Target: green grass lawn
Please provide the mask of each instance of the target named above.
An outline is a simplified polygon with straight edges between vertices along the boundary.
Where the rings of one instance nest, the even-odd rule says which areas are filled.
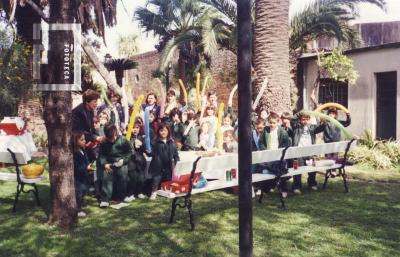
[[[16,214],[11,213],[16,183],[0,182],[0,256],[9,257],[15,256],[38,257],[53,256],[90,257],[129,256],[152,257],[167,256],[175,257],[208,256],[218,257],[229,256],[238,256],[238,205],[237,196],[220,191],[194,196],[194,214],[197,227],[193,233],[189,231],[187,213],[183,210],[177,210],[176,224],[167,225],[170,207],[170,200],[159,198],[153,203],[146,200],[136,200],[127,207],[120,210],[98,208],[94,199],[88,197],[87,217],[80,220],[78,227],[70,234],[63,234],[56,228],[46,224],[49,200],[49,186],[45,183],[39,187],[43,208],[36,207],[32,196],[23,195]],[[381,183],[379,172],[356,171],[352,169],[353,177],[365,178],[361,180],[350,180],[350,193],[344,195],[341,180],[337,179],[330,182],[326,191],[314,192],[306,192],[299,196],[290,195],[287,201],[287,210],[278,209],[279,200],[276,194],[267,196],[262,204],[254,201],[254,255],[259,257],[272,256],[400,256],[400,171],[386,171],[391,177],[390,181],[395,183]],[[377,178],[376,183],[370,183]],[[368,173],[369,179],[365,179]]]

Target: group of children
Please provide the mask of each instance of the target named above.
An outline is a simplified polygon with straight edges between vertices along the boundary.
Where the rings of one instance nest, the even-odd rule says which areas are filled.
[[[121,115],[119,99],[112,96],[113,103],[106,108],[97,108],[101,111],[93,116],[93,124],[99,145],[93,149],[96,157],[90,158],[87,153],[87,132],[74,130],[73,137],[74,161],[76,196],[81,217],[85,215],[81,208],[83,203],[83,196],[87,193],[90,186],[95,185],[100,207],[107,207],[112,199],[127,202],[146,197],[146,185],[149,184],[151,188],[150,199],[156,199],[156,191],[162,182],[171,180],[174,167],[179,160],[179,151],[208,151],[216,148],[217,118],[217,97],[215,92],[209,92],[207,106],[203,114],[192,109],[179,105],[176,100],[175,93],[172,89],[167,95],[167,103],[164,109],[157,104],[157,96],[153,93],[148,94],[145,102],[142,106],[142,113],[149,108],[150,147],[146,146],[144,128],[143,116],[139,115],[135,120],[133,127],[130,142],[125,138],[126,128],[122,122],[124,117],[115,117]],[[290,145],[295,146],[303,146],[315,144],[317,133],[324,132],[325,142],[340,141],[340,130],[328,123],[314,125],[310,123],[310,116],[301,113],[291,117],[289,113],[284,113],[280,116],[272,112],[268,114],[264,110],[259,112],[253,123],[253,151],[282,148]],[[231,105],[223,116],[221,129],[223,136],[223,148],[225,152],[238,152],[237,135],[237,121]],[[274,171],[274,162],[255,166],[252,171],[257,172]],[[301,193],[301,175],[294,176],[293,193]],[[312,190],[317,190],[317,184],[315,178],[315,173],[309,173],[308,184]],[[148,170],[152,183],[146,183],[147,178],[145,173],[148,157],[152,157]],[[283,197],[287,197],[286,181],[281,181],[280,185]],[[330,108],[327,114],[336,118],[337,111]],[[95,171],[95,183],[91,182],[89,174]],[[350,117],[348,113],[344,126],[350,125]],[[299,165],[304,165],[306,158],[299,160]],[[91,162],[96,163],[95,167]]]
[[[267,126],[265,126],[265,120],[261,118],[257,119],[254,125],[253,136],[253,150],[265,150],[283,148],[289,146],[307,146],[315,144],[317,139],[316,135],[323,132],[323,138],[325,143],[337,142],[341,140],[341,130],[335,126],[331,122],[325,121],[321,122],[317,121],[315,125],[310,122],[311,118],[308,114],[300,112],[291,117],[290,113],[285,112],[280,117],[274,113],[270,113],[267,119]],[[273,172],[271,173],[281,172],[281,170],[275,168],[277,164],[273,162],[259,165],[254,168],[254,172]],[[301,182],[301,175],[294,175],[293,180],[292,189],[295,194],[301,194],[302,183]],[[307,182],[309,189],[317,191],[316,172],[308,173],[308,178]],[[287,179],[280,179],[280,188],[283,198],[287,197],[288,192],[287,187]],[[335,108],[328,109],[328,114],[332,119],[337,119],[338,112]],[[350,126],[351,121],[350,114],[346,112],[346,121],[340,121],[344,127]],[[306,158],[300,158],[296,160],[299,166],[304,166],[311,157]],[[266,183],[266,187],[272,188],[274,185],[270,183]],[[290,160],[286,165],[290,166],[293,164]],[[337,156],[327,156],[330,158],[337,158]]]

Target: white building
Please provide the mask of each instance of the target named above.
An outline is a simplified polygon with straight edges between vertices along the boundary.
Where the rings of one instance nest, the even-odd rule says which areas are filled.
[[[347,56],[353,60],[355,68],[360,75],[355,86],[341,85],[335,82],[326,79],[320,87],[319,98],[319,103],[332,102],[340,103],[347,107],[351,113],[352,123],[349,128],[355,135],[360,135],[366,130],[371,130],[376,137],[384,139],[400,139],[400,126],[397,125],[400,118],[400,22],[393,23],[367,24],[360,25],[360,30],[368,31],[369,35],[362,34],[366,46],[360,48],[348,50],[344,52]],[[310,98],[310,94],[317,76],[317,71],[316,54],[304,54],[300,59],[298,70],[300,81],[300,90],[302,90],[302,104],[304,109],[312,109],[312,102]]]

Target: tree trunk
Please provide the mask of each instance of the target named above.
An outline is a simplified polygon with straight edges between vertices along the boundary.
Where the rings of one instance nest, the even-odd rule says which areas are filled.
[[[77,207],[75,193],[73,167],[73,159],[71,143],[72,113],[72,100],[70,91],[62,91],[58,92],[46,92],[44,95],[44,115],[46,128],[48,133],[49,159],[50,190],[51,194],[51,206],[49,218],[49,223],[56,225],[66,230],[71,229],[77,222]],[[49,54],[49,59],[51,63],[57,63],[64,64],[63,55],[58,53],[63,53],[65,43],[70,45],[73,41],[71,32],[58,31],[56,32],[50,32],[49,39],[52,48]],[[50,19],[51,23],[72,23],[74,6],[70,0],[50,0]],[[63,78],[63,73],[64,69],[63,65],[49,65],[47,71],[48,79],[45,83],[57,83],[58,78]],[[70,83],[72,81],[65,81]]]
[[[289,58],[289,25],[288,20],[289,0],[275,1],[277,0],[256,0],[256,17],[254,51],[254,64],[257,75],[255,82],[255,87],[254,94],[257,95],[266,75],[269,81],[268,86],[261,99],[258,108],[263,105],[267,107],[269,111],[273,111],[278,113],[291,110],[290,87]]]

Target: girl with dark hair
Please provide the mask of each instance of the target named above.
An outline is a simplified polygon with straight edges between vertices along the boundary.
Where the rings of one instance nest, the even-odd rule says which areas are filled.
[[[158,128],[157,134],[157,138],[152,149],[152,153],[151,154],[152,158],[149,169],[149,172],[152,176],[153,180],[152,189],[152,193],[150,199],[155,201],[157,193],[156,192],[161,182],[168,181],[172,180],[172,173],[174,168],[176,164],[179,160],[178,152],[175,144],[171,137],[171,133],[169,128],[167,124],[161,123]]]
[[[157,103],[157,96],[154,94],[156,93],[149,92],[146,98],[146,103],[142,104],[141,108],[143,112],[144,112],[146,108],[149,108],[151,112],[152,110],[154,114],[155,113],[156,118],[160,117],[160,107]]]
[[[78,209],[78,216],[82,217],[86,216],[86,213],[82,211],[83,199],[85,194],[87,194],[89,186],[89,176],[88,172],[95,171],[91,167],[85,149],[86,143],[85,136],[84,132],[74,132],[72,135],[73,157],[74,163],[74,179],[76,200]]]
[[[181,121],[182,113],[178,108],[174,108],[170,113],[169,118],[169,124],[171,133],[174,140],[178,148],[181,149],[183,145],[183,140],[184,126],[182,122]]]

